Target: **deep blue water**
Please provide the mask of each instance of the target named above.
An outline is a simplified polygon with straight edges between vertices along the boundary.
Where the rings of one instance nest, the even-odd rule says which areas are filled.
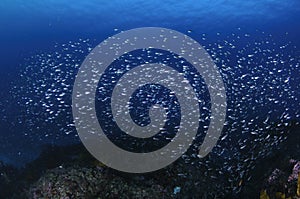
[[[283,122],[300,119],[300,92],[299,88],[300,80],[300,68],[299,64],[300,56],[300,0],[265,0],[243,1],[238,0],[160,1],[137,1],[123,0],[101,1],[92,0],[82,1],[58,1],[50,0],[40,1],[2,0],[0,7],[0,76],[0,160],[19,165],[37,156],[40,146],[46,143],[57,144],[66,144],[79,142],[76,132],[66,133],[70,128],[66,126],[70,121],[70,112],[64,112],[60,117],[47,121],[48,115],[43,108],[33,104],[26,105],[26,95],[37,101],[43,97],[43,93],[34,93],[34,83],[40,78],[49,79],[47,83],[53,82],[47,71],[51,67],[41,63],[45,56],[41,58],[34,56],[42,53],[47,54],[52,54],[57,51],[66,54],[61,45],[88,38],[91,49],[108,37],[121,31],[139,27],[151,26],[169,28],[187,34],[202,44],[214,56],[223,75],[228,89],[229,111],[228,120],[235,124],[235,128],[242,129],[244,124],[243,120],[247,120],[247,126],[253,126],[251,119],[257,125],[269,120]],[[88,53],[86,46],[82,54],[76,55],[76,60],[72,64],[80,64]],[[19,77],[25,71],[36,74],[29,81]],[[270,50],[253,57],[253,53],[261,49]],[[35,116],[30,110],[34,107],[38,110],[34,113],[41,113]],[[228,42],[234,44],[237,48],[229,48]],[[39,71],[39,64],[47,69]],[[72,77],[66,80],[72,85]],[[62,60],[63,65],[71,61]],[[245,58],[241,62],[237,62],[241,57]],[[28,65],[36,65],[29,70]],[[72,71],[71,75],[75,75],[77,71]],[[71,103],[67,98],[65,103]],[[218,49],[219,44],[224,47]],[[65,66],[66,71],[71,70]]]

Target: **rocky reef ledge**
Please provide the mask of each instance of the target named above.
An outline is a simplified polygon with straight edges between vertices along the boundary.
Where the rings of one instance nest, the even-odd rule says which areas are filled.
[[[199,158],[190,159],[188,163],[182,158],[165,168],[155,172],[143,174],[130,174],[117,171],[107,167],[90,155],[82,144],[67,146],[61,146],[51,145],[45,146],[40,155],[37,159],[28,164],[23,168],[15,168],[0,162],[0,199],[23,199],[27,198],[40,199],[56,198],[63,199],[84,198],[88,199],[91,198],[152,198],[185,198],[210,199],[208,198],[235,199],[252,199],[256,198],[265,199],[300,199],[300,128],[296,127],[287,138],[278,148],[274,149],[266,156],[256,159],[253,169],[247,173],[247,178],[231,180],[235,175],[239,176],[240,172],[237,169],[236,173],[224,173],[224,163],[220,157],[216,156],[208,156],[203,159],[199,160]]]

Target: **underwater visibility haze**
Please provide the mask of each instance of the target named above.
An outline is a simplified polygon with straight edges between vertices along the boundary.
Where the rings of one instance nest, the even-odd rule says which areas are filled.
[[[300,27],[300,0],[256,0],[250,1],[228,0],[144,1],[134,0],[88,1],[50,0],[38,1],[2,0],[0,7],[0,159],[0,198],[263,198],[300,198]],[[156,120],[150,108],[157,103],[166,111],[165,126],[154,136],[137,138],[125,132],[115,120],[110,98],[116,85],[125,74],[142,81],[145,77],[130,72],[140,65],[158,63],[167,65],[185,75],[196,94],[200,112],[198,129],[190,147],[177,161],[157,171],[143,174],[132,174],[115,170],[95,159],[84,147],[79,137],[72,110],[72,97],[75,80],[82,64],[97,45],[107,39],[132,29],[146,27],[157,27],[174,30],[186,35],[199,43],[210,56],[223,82],[227,107],[224,125],[216,145],[208,155],[202,158],[197,156],[211,122],[214,111],[219,112],[220,108],[214,106],[205,77],[183,56],[163,49],[147,48],[130,51],[114,60],[99,81],[95,94],[95,109],[97,120],[108,138],[119,147],[135,153],[147,153],[165,146],[175,137],[183,118],[180,99],[171,89],[158,83],[146,84],[133,92],[129,102],[129,115],[138,126],[146,126]],[[211,74],[210,79],[218,81],[218,77]],[[182,83],[174,86],[181,89]]]

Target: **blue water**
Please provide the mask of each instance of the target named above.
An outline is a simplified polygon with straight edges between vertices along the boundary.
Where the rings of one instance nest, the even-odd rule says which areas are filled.
[[[20,165],[36,157],[41,146],[46,143],[57,144],[66,144],[80,142],[74,133],[68,134],[54,123],[50,125],[45,122],[35,126],[29,124],[33,116],[20,111],[25,102],[20,99],[21,95],[14,95],[10,92],[15,85],[16,88],[24,86],[18,84],[19,76],[29,63],[25,59],[40,53],[51,53],[57,50],[54,45],[66,44],[70,41],[77,41],[81,38],[90,40],[91,47],[95,47],[99,43],[108,37],[121,31],[139,27],[151,26],[169,28],[187,34],[208,48],[210,44],[214,46],[227,40],[232,41],[238,46],[251,45],[256,46],[255,42],[266,41],[273,42],[277,45],[263,44],[264,48],[270,49],[272,57],[276,57],[277,51],[285,59],[290,61],[289,65],[282,64],[275,67],[277,71],[282,69],[283,73],[279,72],[274,77],[276,90],[265,90],[266,86],[272,85],[272,80],[265,82],[263,80],[270,70],[264,65],[267,57],[260,56],[241,70],[236,67],[236,50],[228,49],[231,53],[227,62],[231,67],[232,73],[226,71],[221,64],[217,66],[230,77],[225,77],[228,88],[231,94],[227,98],[234,101],[229,108],[234,109],[231,119],[243,115],[241,121],[245,118],[259,118],[255,120],[273,119],[274,121],[286,116],[289,120],[298,120],[300,107],[299,102],[300,92],[299,88],[300,30],[300,0],[257,0],[249,1],[231,0],[218,0],[214,1],[204,0],[171,1],[167,0],[144,1],[122,0],[100,1],[92,0],[82,1],[50,0],[40,1],[2,0],[0,6],[0,76],[0,160],[16,165]],[[240,85],[232,85],[235,79],[247,73],[250,69],[257,70],[257,77],[263,81],[254,83],[259,87],[250,91],[245,88],[237,96],[233,94],[241,84],[247,85],[245,80],[237,81]],[[272,104],[262,101],[250,100],[247,108],[235,111],[237,103],[248,92],[253,96],[267,95],[271,98],[278,97],[279,103]],[[24,114],[21,126],[16,119],[20,114]],[[258,69],[252,63],[260,63],[265,66]],[[49,125],[54,129],[50,135],[44,129],[50,129]],[[82,61],[87,51],[77,59]],[[280,85],[288,80],[289,86]],[[251,106],[258,106],[256,110],[252,111]],[[217,54],[217,57],[224,58],[223,54]],[[245,57],[249,57],[250,51],[245,53]],[[279,48],[288,44],[286,48]],[[241,39],[236,39],[238,34]],[[291,56],[294,60],[290,62]],[[259,109],[259,104],[263,104]]]

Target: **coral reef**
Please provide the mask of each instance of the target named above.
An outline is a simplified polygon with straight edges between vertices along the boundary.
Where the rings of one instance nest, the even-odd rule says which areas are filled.
[[[167,191],[165,188],[150,181],[146,183],[142,182],[127,181],[123,178],[115,175],[110,174],[100,167],[83,168],[77,167],[72,167],[66,168],[60,167],[49,171],[44,175],[35,183],[31,186],[27,192],[28,198],[34,198],[38,199],[43,198],[65,198],[63,199],[72,198],[170,198],[170,191]]]
[[[253,165],[247,162],[242,163],[248,166],[250,172],[245,171],[241,161],[239,156],[225,163],[224,156],[218,156],[211,154],[202,159],[186,154],[175,162],[167,167],[158,171],[144,174],[130,174],[117,171],[105,166],[91,156],[82,144],[67,146],[61,146],[51,145],[45,146],[43,151],[37,159],[28,164],[23,168],[17,169],[0,163],[0,199],[47,198],[136,198],[188,198],[211,199],[215,198],[234,199],[251,199],[255,198],[268,199],[299,199],[300,195],[300,156],[299,133],[298,129],[278,147],[274,148],[263,158],[253,158]],[[259,146],[256,152],[261,152]]]
[[[261,191],[260,198],[263,199],[296,199],[300,199],[299,189],[300,185],[300,161],[297,161],[292,159],[289,161],[290,167],[291,169],[284,171],[277,169],[275,169],[267,179],[264,186],[263,190]]]
[[[82,145],[64,147],[54,146],[46,147],[45,150],[38,159],[28,165],[24,171],[22,179],[26,179],[30,186],[25,188],[26,198],[121,198],[183,198],[186,196],[198,196],[198,198],[213,198],[216,196],[223,197],[228,192],[224,191],[224,180],[214,177],[219,170],[217,164],[209,168],[204,167],[200,169],[190,164],[185,163],[184,159],[180,159],[174,163],[163,169],[152,173],[142,174],[129,174],[116,171],[105,166],[91,156]],[[202,176],[205,171],[208,176]],[[15,197],[20,199],[20,196]]]

